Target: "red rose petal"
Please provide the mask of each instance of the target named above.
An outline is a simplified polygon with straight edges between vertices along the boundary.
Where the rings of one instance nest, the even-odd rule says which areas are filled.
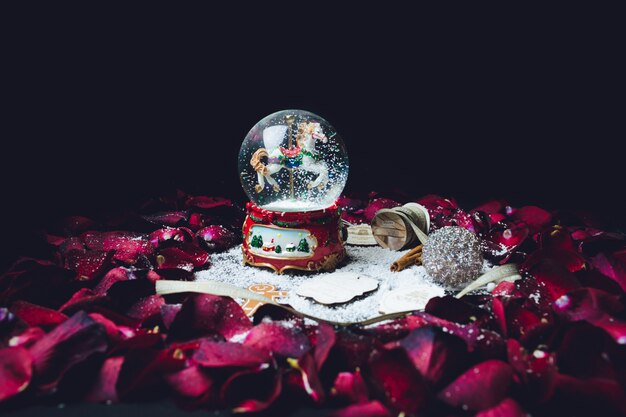
[[[191,366],[178,372],[166,375],[165,379],[174,392],[183,397],[195,398],[205,396],[210,396],[214,383],[209,375],[197,366]]]
[[[188,199],[185,204],[189,207],[196,207],[202,209],[212,209],[218,207],[232,207],[232,201],[228,199],[220,197],[197,196]]]
[[[367,374],[369,382],[383,393],[391,407],[407,414],[413,415],[426,409],[430,404],[429,394],[425,383],[419,372],[414,368],[410,360],[403,350],[395,349],[394,350],[384,351],[374,356],[367,367]]]
[[[391,208],[400,206],[401,204],[396,201],[386,198],[377,198],[372,201],[364,210],[364,216],[367,222],[371,222],[376,213],[380,210],[384,208]]]
[[[68,369],[84,360],[94,353],[106,351],[107,345],[106,335],[104,327],[83,312],[78,312],[35,343],[29,350],[33,358],[33,366],[37,376],[37,381],[41,388],[53,388]]]
[[[332,326],[322,322],[307,331],[307,335],[314,348],[314,357],[317,368],[321,369],[327,358],[330,351],[334,345],[336,340],[335,332]]]
[[[560,314],[570,320],[574,321],[585,320],[591,324],[604,330],[619,344],[626,344],[626,321],[621,320],[613,316],[608,312],[621,312],[623,309],[623,305],[619,298],[603,291],[590,288],[583,288],[578,290],[572,291],[558,298],[554,303],[554,309]]]
[[[392,417],[392,415],[379,401],[370,401],[372,402],[351,405],[347,407],[333,411],[327,417]]]
[[[601,253],[591,258],[591,263],[594,268],[604,275],[612,279],[626,292],[626,264],[610,255]]]
[[[130,317],[141,321],[142,322],[151,317],[156,315],[160,315],[161,308],[165,303],[164,298],[159,295],[152,295],[147,297],[142,298],[135,303],[127,310],[126,314]]]
[[[75,279],[75,273],[46,261],[28,258],[21,258],[7,272],[0,276],[0,302],[7,305],[12,301],[18,300],[27,301],[39,305],[56,308],[64,302],[72,293],[70,283]]]
[[[487,253],[496,259],[505,259],[518,247],[524,242],[529,235],[529,230],[527,225],[522,222],[513,222],[509,223],[500,223],[496,224],[485,238],[484,241]]]
[[[369,397],[368,390],[364,380],[363,379],[360,372],[340,372],[335,379],[331,392],[333,397],[336,399],[347,402],[351,404],[358,403],[364,403],[368,401]]]
[[[281,375],[274,369],[265,363],[257,368],[249,370],[239,371],[230,376],[224,383],[220,392],[220,399],[226,405],[232,408],[234,413],[253,412],[258,412],[267,409],[277,399],[281,392],[282,388]]]
[[[557,374],[556,378],[555,395],[555,402],[562,405],[571,413],[575,412],[579,415],[626,415],[626,394],[623,388],[616,381],[600,378],[580,379],[567,375],[561,374]]]
[[[177,349],[165,350],[156,350],[152,344],[147,346],[136,346],[125,355],[125,359],[119,372],[116,385],[118,394],[121,400],[130,399],[137,399],[149,397],[153,392],[158,391],[163,382],[163,375],[177,372],[185,368],[185,358]]]
[[[510,398],[507,398],[495,406],[489,409],[484,410],[476,414],[476,417],[527,417],[530,415],[524,411],[516,401]]]
[[[531,254],[524,263],[523,268],[528,270],[538,263],[547,260],[563,265],[571,272],[576,272],[585,268],[585,258],[575,252],[554,248],[544,248],[536,251]]]
[[[543,259],[527,270],[536,280],[540,285],[544,287],[551,300],[555,300],[570,291],[580,287],[580,283],[570,271],[565,266],[558,262],[547,259]]]
[[[150,234],[149,239],[150,242],[153,247],[156,248],[160,247],[163,243],[168,242],[193,242],[194,236],[191,230],[183,227],[175,228],[167,227],[155,231]]]
[[[209,254],[205,251],[197,247],[190,244],[186,244],[178,247],[173,247],[162,249],[158,252],[157,261],[157,268],[178,268],[189,271],[202,266],[208,266],[209,262]]]
[[[530,234],[534,234],[540,231],[552,221],[552,215],[547,211],[535,206],[527,206],[517,209],[512,216],[513,219],[522,221],[528,225],[530,230]]]
[[[40,339],[46,334],[44,330],[38,327],[29,327],[22,332],[10,338],[8,342],[8,346],[15,347],[22,346],[20,347],[28,348]]]
[[[128,268],[121,267],[110,269],[105,275],[99,282],[94,289],[94,293],[98,295],[106,295],[110,287],[117,282],[126,281],[133,278]]]
[[[508,360],[517,373],[517,378],[519,379],[525,399],[534,403],[543,403],[549,400],[552,396],[554,392],[556,374],[558,372],[556,364],[555,355],[541,350],[536,350],[530,355],[523,346],[517,341],[513,339],[507,340]]]
[[[318,376],[318,372],[313,358],[311,354],[307,353],[298,359],[292,358],[288,358],[287,361],[289,364],[295,371],[292,375],[291,382],[291,387],[296,387],[298,391],[302,391],[316,403],[322,403],[325,399],[325,391]]]
[[[95,381],[95,383],[85,398],[86,401],[91,402],[97,402],[116,403],[119,401],[116,386],[120,371],[124,362],[124,358],[120,356],[117,356],[106,359],[103,364]]]
[[[269,363],[271,359],[269,352],[257,349],[237,343],[219,342],[215,342],[207,340],[202,340],[198,349],[193,355],[192,359],[197,363],[205,367],[226,367],[235,366],[240,367],[259,366],[264,363]]]
[[[310,343],[306,335],[299,329],[289,324],[289,322],[264,322],[251,329],[244,341],[245,345],[271,352],[279,356],[295,358],[299,358],[310,349]]]
[[[144,234],[124,231],[113,231],[109,232],[86,232],[82,237],[88,248],[98,251],[114,251],[113,257],[116,259],[126,263],[132,264],[136,263],[139,257],[143,255],[147,256],[151,254],[153,250],[147,238]]]
[[[444,332],[438,328],[427,326],[413,330],[405,339],[400,341],[400,345],[404,348],[414,365],[426,381],[436,387],[444,386],[452,381],[465,367],[468,359],[467,348],[464,342],[457,337]]]
[[[230,248],[237,242],[237,238],[234,232],[220,225],[211,225],[199,230],[196,235],[200,243],[210,252],[220,252]]]
[[[0,349],[0,384],[0,402],[5,400],[18,394],[26,389],[31,381],[32,373],[32,359],[30,353],[25,348],[19,347],[10,347]]]
[[[37,326],[46,327],[58,325],[66,320],[67,316],[54,310],[23,301],[16,301],[11,306],[10,311],[21,319],[30,326]]]
[[[512,381],[513,370],[509,364],[499,360],[488,360],[472,367],[464,373],[439,393],[438,398],[447,404],[454,407],[459,407],[465,410],[479,411],[491,408],[501,402],[506,396]]]
[[[160,226],[164,226],[175,227],[189,218],[189,213],[185,211],[173,211],[169,212],[160,212],[149,215],[140,216],[144,219],[149,222]]]
[[[77,252],[70,253],[66,259],[65,266],[67,268],[75,271],[77,275],[77,279],[81,281],[91,280],[102,275],[109,268],[111,260],[113,256],[113,252],[97,251],[92,251],[83,253]]]
[[[200,337],[217,334],[228,340],[235,336],[245,332],[252,328],[252,324],[241,308],[233,299],[226,297],[221,297],[205,294],[193,294],[186,299],[180,311],[176,316],[170,327],[169,336],[175,339]]]

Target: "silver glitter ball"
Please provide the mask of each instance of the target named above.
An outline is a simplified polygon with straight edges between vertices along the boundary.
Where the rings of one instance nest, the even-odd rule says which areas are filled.
[[[447,226],[432,232],[422,250],[422,263],[428,274],[437,282],[449,289],[460,289],[480,275],[483,263],[483,257],[479,239],[471,232],[461,227],[453,226]]]

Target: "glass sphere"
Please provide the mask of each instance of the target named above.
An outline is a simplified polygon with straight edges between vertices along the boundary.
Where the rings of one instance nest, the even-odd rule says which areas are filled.
[[[283,212],[319,210],[331,206],[341,194],[346,183],[348,174],[348,157],[344,143],[333,127],[324,119],[312,113],[301,110],[284,110],[272,114],[262,119],[249,131],[242,144],[239,155],[238,167],[243,188],[250,200],[259,207],[270,210]]]

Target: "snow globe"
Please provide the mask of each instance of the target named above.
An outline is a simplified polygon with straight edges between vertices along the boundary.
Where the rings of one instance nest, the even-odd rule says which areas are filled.
[[[252,128],[245,138],[240,149],[238,165],[241,183],[250,201],[246,206],[247,214],[243,227],[243,263],[255,266],[268,267],[280,274],[289,269],[314,271],[321,270],[334,270],[339,262],[345,257],[339,209],[336,202],[346,184],[348,173],[348,159],[345,145],[333,127],[324,119],[312,113],[301,110],[283,110],[265,117]]]

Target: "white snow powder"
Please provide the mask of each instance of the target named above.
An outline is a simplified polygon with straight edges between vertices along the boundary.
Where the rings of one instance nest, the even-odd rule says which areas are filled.
[[[379,281],[379,289],[347,303],[333,306],[322,305],[308,298],[298,296],[295,291],[302,283],[311,278],[328,272],[287,271],[284,275],[276,275],[271,269],[243,266],[241,248],[237,246],[225,252],[212,255],[212,267],[207,270],[198,272],[194,275],[198,281],[208,280],[225,282],[245,289],[253,284],[272,284],[279,290],[287,291],[289,295],[277,301],[288,304],[300,312],[324,319],[340,322],[355,322],[378,316],[381,298],[387,291],[399,289],[428,291],[434,295],[444,295],[444,288],[432,281],[422,266],[412,266],[400,272],[392,272],[388,269],[392,263],[407,251],[393,251],[376,246],[368,247],[347,246],[347,260],[336,271],[353,272],[369,276]]]

